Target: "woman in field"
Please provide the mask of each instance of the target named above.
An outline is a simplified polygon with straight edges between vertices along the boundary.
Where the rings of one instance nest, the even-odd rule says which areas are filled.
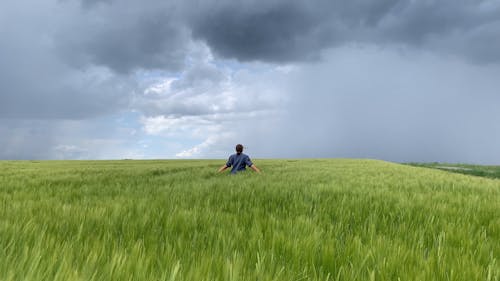
[[[237,143],[236,148],[236,154],[232,154],[229,158],[226,164],[221,167],[218,171],[219,173],[225,171],[227,168],[232,167],[231,172],[232,174],[236,174],[237,172],[244,171],[246,170],[246,166],[250,167],[253,170],[258,173],[260,173],[260,171],[251,161],[249,156],[243,153],[243,145]]]

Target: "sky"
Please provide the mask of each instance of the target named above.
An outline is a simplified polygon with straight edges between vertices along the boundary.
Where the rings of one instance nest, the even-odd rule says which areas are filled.
[[[500,0],[310,0],[145,0],[3,0],[0,4],[0,159],[128,159],[227,158],[238,142],[252,158],[368,158],[399,162],[454,162],[485,164],[500,164]]]

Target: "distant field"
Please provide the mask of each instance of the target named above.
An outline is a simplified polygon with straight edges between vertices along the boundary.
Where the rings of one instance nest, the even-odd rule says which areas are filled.
[[[254,160],[264,172],[260,174],[249,172],[234,176],[214,173],[224,160],[162,161],[0,161],[0,280],[329,280],[500,280],[500,180],[470,176],[438,170],[371,160],[332,159],[328,160]]]
[[[451,172],[477,176],[498,179],[500,179],[500,166],[477,165],[463,164],[458,164],[436,163],[407,163],[410,165],[418,167],[425,167],[430,168],[439,169]]]

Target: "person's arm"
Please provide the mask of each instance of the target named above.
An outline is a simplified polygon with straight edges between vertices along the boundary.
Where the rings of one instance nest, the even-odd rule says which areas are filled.
[[[260,173],[260,171],[253,163],[250,158],[250,157],[247,156],[247,157],[245,161],[247,166],[249,167],[253,170],[258,173]]]
[[[230,156],[226,164],[220,167],[218,171],[218,173],[220,173],[224,171],[228,168],[232,166],[233,164],[233,156]]]
[[[224,165],[219,168],[218,173],[225,171],[228,167],[227,165]]]
[[[252,169],[256,172],[258,173],[262,172],[253,164],[249,167]]]

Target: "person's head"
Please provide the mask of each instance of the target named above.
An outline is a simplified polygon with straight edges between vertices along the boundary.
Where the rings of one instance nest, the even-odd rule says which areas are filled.
[[[236,147],[236,151],[238,155],[242,153],[243,149],[243,145],[239,144],[237,144]]]

